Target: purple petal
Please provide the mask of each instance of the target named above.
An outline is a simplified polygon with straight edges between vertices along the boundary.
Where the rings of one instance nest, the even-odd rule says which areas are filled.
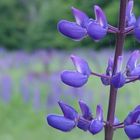
[[[77,56],[73,55],[71,55],[71,58],[78,72],[84,74],[84,75],[88,75],[88,77],[91,73],[91,71],[89,67],[87,62],[83,59]]]
[[[140,41],[140,17],[139,17],[136,22],[135,24],[134,31],[134,35],[137,40]]]
[[[130,112],[127,116],[125,120],[124,121],[125,126],[126,125],[130,125],[132,121],[133,112]]]
[[[82,112],[83,119],[84,118],[88,120],[91,120],[92,118],[92,114],[90,109],[87,105],[87,104],[82,101],[79,101],[79,105]]]
[[[140,110],[133,112],[133,114],[131,118],[131,124],[136,123],[136,122],[138,119],[140,115]]]
[[[99,6],[95,5],[94,8],[95,15],[97,23],[99,23],[100,26],[107,29],[108,27],[108,25],[106,17],[103,11]]]
[[[77,87],[77,88],[82,86],[87,83],[88,79],[88,76],[86,75],[84,75],[78,72],[68,71],[63,71],[61,74],[61,80],[66,84],[73,87]]]
[[[125,132],[129,138],[134,139],[140,138],[140,124],[133,124],[135,125],[130,125],[126,126],[124,130],[125,130]]]
[[[108,65],[106,70],[106,74],[109,76],[113,75],[112,74],[113,68],[114,60],[111,56],[108,60]]]
[[[85,29],[78,25],[74,22],[70,22],[65,20],[61,20],[58,24],[58,28],[59,32],[68,37],[74,40],[79,41],[83,39],[86,35],[87,34]]]
[[[129,125],[137,121],[138,118],[140,114],[140,105],[138,105],[133,111],[129,113],[124,121],[125,126],[126,125]]]
[[[136,18],[133,12],[132,12],[134,4],[134,1],[132,0],[130,0],[127,5],[126,12],[126,20],[127,26],[133,26],[135,24],[136,20]]]
[[[106,29],[102,27],[97,23],[94,21],[95,22],[91,22],[88,26],[87,31],[88,34],[92,39],[97,41],[100,40],[105,37],[107,33],[107,29]]]
[[[123,56],[119,56],[117,62],[117,68],[116,72],[118,73],[121,72],[123,60]]]
[[[125,79],[124,75],[120,72],[121,73],[118,73],[111,78],[111,84],[116,88],[122,88],[120,87],[124,86],[126,80]]]
[[[133,76],[140,76],[140,66],[136,67],[133,71],[131,71],[130,75]]]
[[[65,132],[71,131],[75,126],[75,122],[66,118],[62,116],[54,115],[48,115],[47,117],[47,121],[50,126]]]
[[[83,27],[84,28],[86,28],[89,21],[89,17],[83,12],[80,10],[73,7],[72,8],[72,12],[75,18],[77,24]]]
[[[78,118],[78,114],[76,110],[70,106],[64,103],[59,101],[60,102],[58,102],[61,109],[65,117],[72,120],[76,120]]]
[[[134,110],[136,111],[140,110],[140,105],[136,106]]]
[[[89,121],[85,119],[80,117],[78,120],[78,122],[77,127],[85,131],[87,131],[88,130],[90,125],[90,121]]]
[[[93,135],[94,135],[100,132],[103,128],[103,123],[102,122],[97,120],[93,120],[90,125],[89,130]]]
[[[96,112],[96,119],[100,121],[103,121],[103,110],[101,105],[97,105]]]
[[[140,52],[137,50],[133,52],[132,53],[129,58],[126,66],[127,72],[128,77],[129,76],[131,72],[134,68],[136,68],[137,61],[140,56]]]
[[[101,77],[101,81],[103,85],[104,84],[106,86],[110,85],[110,79],[103,77]],[[105,73],[104,75],[106,75]]]
[[[119,119],[115,116],[114,121],[114,125],[116,125],[120,123]]]

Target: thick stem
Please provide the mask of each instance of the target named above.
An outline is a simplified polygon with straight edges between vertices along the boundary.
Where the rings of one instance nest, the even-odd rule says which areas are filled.
[[[116,72],[118,56],[122,55],[123,48],[125,36],[125,27],[126,15],[125,17],[126,13],[126,8],[128,0],[120,0],[120,5],[119,22],[119,31],[116,36],[116,45],[114,61],[113,72],[113,76]],[[114,134],[113,125],[115,113],[116,104],[117,94],[117,89],[116,89],[112,86],[110,86],[110,92],[109,103],[108,108],[107,121],[108,122],[105,127],[105,140],[112,140],[113,138],[113,132]]]

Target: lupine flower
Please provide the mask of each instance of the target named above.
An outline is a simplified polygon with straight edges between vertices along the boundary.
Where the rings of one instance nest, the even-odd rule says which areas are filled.
[[[134,1],[132,0],[130,0],[127,5],[126,12],[126,24],[129,28],[129,26],[134,26],[134,25],[136,22],[136,18],[133,12],[132,13],[133,9]]]
[[[61,75],[61,80],[66,84],[70,86],[76,87],[80,87],[84,85],[88,80],[89,74],[90,76],[91,71],[89,67],[87,62],[81,58],[77,56],[71,55],[71,58],[75,66],[76,70],[77,71],[69,71],[67,70],[62,72]]]
[[[106,69],[106,74],[103,75],[107,76],[111,76],[110,77],[112,76],[113,66],[113,59],[110,57],[108,61],[108,65]],[[103,84],[107,86],[108,85],[110,85],[110,79],[102,77],[101,80]]]
[[[140,41],[140,17],[139,17],[136,22],[134,28],[134,35],[137,40]]]
[[[89,17],[83,12],[73,7],[72,10],[72,12],[75,18],[76,22],[72,22],[65,20],[61,20],[58,24],[58,28],[59,32],[68,37],[75,40],[79,41],[84,38],[87,34],[86,28],[88,24],[89,20]]]
[[[11,76],[10,78],[7,74],[7,76],[2,77],[1,82],[1,93],[3,101],[7,103],[9,102],[11,98],[12,88],[12,81]]]
[[[140,57],[140,52],[137,50],[133,52],[129,58],[126,66],[126,75],[129,76],[140,76],[140,65],[137,64],[137,62]]]
[[[113,77],[111,79],[111,84],[116,88],[122,88],[120,87],[124,86],[126,80],[124,75],[121,71],[122,67],[122,60],[123,60],[122,56],[119,56],[118,59],[117,67],[116,72],[115,76],[114,74]]]
[[[97,106],[96,113],[96,118],[93,118],[93,117],[89,108],[83,101],[79,101],[79,104],[82,112],[82,116],[79,117],[78,123],[77,127],[85,131],[87,131],[87,130],[93,134],[93,135],[98,133],[102,130],[103,126],[103,111],[101,106],[99,105]]]
[[[75,110],[75,109],[69,106],[62,102],[59,102],[60,107],[64,115],[65,116],[53,115],[48,115],[47,117],[47,121],[49,125],[59,130],[66,132],[71,131],[76,125],[78,117],[78,114]]]
[[[94,21],[93,19],[93,21],[89,23],[87,30],[88,34],[92,39],[96,40],[100,40],[106,36],[108,28],[108,25],[106,17],[104,13],[100,7],[96,5],[94,7],[95,17],[96,17]]]
[[[77,127],[85,131],[89,131],[90,133],[95,134],[99,133],[102,129],[104,125],[103,122],[103,111],[101,106],[99,105],[97,106],[96,113],[96,118],[93,118],[91,112],[89,108],[83,101],[79,101],[79,105],[82,112],[82,115],[79,115],[75,109],[68,105],[62,102],[59,102],[59,105],[63,113],[63,116],[57,115],[48,115],[47,117],[47,121],[49,125],[59,130],[66,132],[71,131],[74,127],[78,126]]]
[[[129,113],[127,117],[124,121],[125,129],[124,127],[125,132],[130,139],[135,139],[140,138],[140,105],[136,107],[133,111]]]
[[[94,10],[96,19],[91,19],[83,12],[73,7],[72,8],[72,12],[76,22],[72,22],[65,20],[61,20],[58,24],[58,28],[59,32],[68,37],[74,40],[79,41],[81,40],[88,35],[93,39],[95,40],[99,40],[103,38],[107,34],[108,26],[105,14],[104,13],[100,7],[96,5],[95,7],[94,5]]]

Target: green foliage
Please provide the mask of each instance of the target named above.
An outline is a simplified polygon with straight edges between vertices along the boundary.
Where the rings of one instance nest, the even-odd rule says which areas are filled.
[[[113,36],[109,35],[104,39],[100,42],[97,43],[90,39],[86,39],[81,42],[75,42],[63,36],[58,33],[57,28],[57,24],[60,19],[74,20],[70,10],[71,6],[78,8],[86,12],[89,16],[94,18],[94,13],[92,9],[93,5],[96,4],[100,5],[104,10],[107,16],[108,22],[114,25],[117,25],[118,13],[119,2],[114,0],[108,0],[104,1],[98,0],[91,1],[83,0],[73,0],[75,1],[69,0],[55,0],[1,0],[0,3],[0,45],[5,47],[9,49],[16,49],[18,48],[30,50],[38,48],[53,48],[51,47],[62,49],[69,49],[77,47],[91,47],[96,49],[100,49],[104,47],[112,47],[115,41]],[[131,38],[127,42],[127,49],[131,48],[130,44],[137,41]],[[139,15],[139,9],[138,5],[140,2],[136,1],[135,7],[135,11],[136,15]],[[137,47],[137,42],[136,44],[132,47]]]

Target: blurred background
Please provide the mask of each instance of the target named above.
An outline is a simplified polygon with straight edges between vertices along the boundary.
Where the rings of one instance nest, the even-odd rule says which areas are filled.
[[[85,101],[92,109],[94,115],[95,113],[96,104],[102,103],[106,117],[109,87],[104,87],[101,83],[100,79],[96,78],[90,78],[88,83],[84,87],[76,89],[63,84],[60,79],[60,72],[65,69],[74,69],[71,61],[69,58],[70,54],[75,54],[87,60],[92,70],[100,73],[104,73],[106,66],[108,57],[113,56],[115,39],[113,35],[109,35],[99,42],[93,42],[91,39],[87,38],[80,42],[75,42],[59,34],[57,30],[57,22],[61,19],[74,20],[70,8],[73,6],[86,12],[89,16],[94,18],[94,16],[92,8],[94,4],[100,5],[104,10],[107,16],[108,22],[116,27],[118,18],[119,0],[104,0],[106,1],[96,0],[92,1],[88,0],[0,0],[0,140],[46,140],[75,140],[79,139],[84,140],[103,140],[103,133],[94,136],[89,133],[83,132],[77,129],[76,129],[69,133],[63,133],[49,127],[46,122],[46,115],[50,113],[56,113],[60,114],[61,112],[57,104],[57,100],[62,100],[76,108],[79,112],[78,102],[79,98]],[[119,91],[116,115],[121,121],[125,118],[129,111],[139,104],[140,90],[139,81],[134,84],[128,85],[124,87]],[[139,44],[132,36],[128,36],[125,43],[124,60],[124,66],[132,50],[139,48]],[[127,140],[127,138],[122,130],[120,130],[115,133],[115,140],[120,139]],[[136,16],[140,15],[139,10],[140,1],[136,1],[134,9]]]

